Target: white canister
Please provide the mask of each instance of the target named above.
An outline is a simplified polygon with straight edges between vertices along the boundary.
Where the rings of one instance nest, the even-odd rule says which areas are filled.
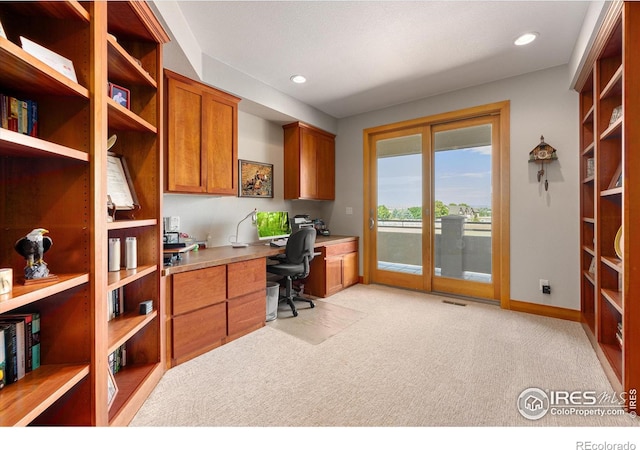
[[[120,262],[121,258],[120,253],[120,238],[109,238],[108,253],[108,270],[111,272],[120,271]]]
[[[0,295],[10,293],[12,290],[13,277],[13,273],[12,268],[0,268]]]
[[[137,268],[137,241],[136,237],[127,237],[125,244],[125,266],[127,270]]]

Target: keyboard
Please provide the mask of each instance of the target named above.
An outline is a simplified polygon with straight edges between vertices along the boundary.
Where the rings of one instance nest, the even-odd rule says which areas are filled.
[[[285,247],[287,243],[287,239],[283,239],[285,238],[281,239],[272,240],[269,244],[273,247]]]

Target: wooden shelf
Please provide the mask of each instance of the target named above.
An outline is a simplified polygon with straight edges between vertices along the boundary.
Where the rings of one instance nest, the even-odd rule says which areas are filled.
[[[586,124],[591,124],[593,123],[594,113],[594,107],[592,104],[591,106],[585,115],[585,116],[582,121],[583,125]]]
[[[124,269],[117,272],[108,272],[108,290],[113,290],[139,279],[156,271],[158,267],[155,265],[149,265],[145,266],[140,266],[136,269],[124,270]]]
[[[109,343],[107,353],[111,354],[119,347],[149,323],[157,317],[157,311],[154,311],[146,315],[141,315],[135,312],[131,312],[111,320],[108,326]]]
[[[595,256],[595,250],[592,248],[586,245],[583,245],[583,250],[593,256]]]
[[[0,426],[25,426],[30,424],[35,418],[76,385],[89,374],[89,365],[43,365],[37,369],[25,375],[23,379],[16,383],[5,386],[0,393]]]
[[[127,365],[116,374],[115,378],[119,391],[109,411],[109,425],[114,426],[128,425],[130,419],[128,418],[125,409],[131,408],[131,404],[144,401],[148,393],[142,390],[143,385],[156,384],[162,373],[163,369],[159,363],[148,363],[150,364]]]
[[[156,134],[158,129],[128,109],[122,106],[110,98],[107,99],[108,107],[109,127],[118,130],[126,131],[143,132]]]
[[[57,96],[74,96],[89,99],[89,90],[58,72],[23,50],[23,49],[7,39],[0,37],[0,65],[3,69],[0,73],[0,84],[4,89],[8,88],[21,91],[27,94],[40,93]]]
[[[134,228],[143,227],[154,226],[158,224],[157,219],[144,219],[140,220],[120,220],[112,222],[107,223],[107,230],[113,230],[130,229]]]
[[[593,279],[593,274],[587,271],[583,271],[583,275],[594,287],[596,283],[594,277]]]
[[[590,217],[583,217],[583,221],[584,223],[595,224],[595,219]]]
[[[89,162],[89,157],[88,153],[63,146],[34,137],[12,131],[0,128],[0,156],[29,157],[62,157],[85,162]]]
[[[614,188],[605,190],[600,192],[601,197],[617,196],[621,195],[623,191],[623,187],[618,187]]]
[[[622,133],[622,128],[623,118],[621,117],[617,119],[617,120],[601,133],[600,138],[602,140],[604,140],[616,138],[620,138]]]
[[[618,272],[622,272],[622,261],[618,258],[616,257],[602,256],[602,262],[604,263],[611,268],[617,271]]]
[[[623,313],[622,296],[621,292],[608,289],[602,289],[601,291],[604,298],[621,314]]]
[[[108,76],[110,81],[118,83],[140,85],[147,86],[157,90],[157,84],[150,74],[144,70],[126,50],[119,44],[114,36],[107,35],[109,65],[108,70]]]
[[[26,14],[34,14],[34,10],[40,15],[57,19],[70,20],[77,20],[86,23],[90,23],[90,13],[77,1],[71,0],[69,1],[59,1],[17,2],[11,5],[11,9],[19,13]]]
[[[590,176],[584,179],[583,179],[582,183],[584,184],[593,183],[594,181],[594,176]]]
[[[13,283],[14,285],[11,293],[0,295],[0,314],[8,312],[16,308],[24,306],[53,295],[60,293],[88,282],[89,278],[89,274],[57,274],[58,280],[50,283],[39,284],[28,286]]]
[[[592,155],[594,151],[594,143],[593,141],[583,150],[582,155],[585,156]]]
[[[603,89],[600,95],[601,100],[613,97],[617,97],[621,95],[622,91],[622,78],[623,68],[624,67],[620,66],[613,75],[607,84]]]

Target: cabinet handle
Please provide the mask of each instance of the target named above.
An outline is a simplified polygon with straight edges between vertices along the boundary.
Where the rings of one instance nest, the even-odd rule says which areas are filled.
[[[373,230],[375,223],[374,219],[372,218],[370,218],[369,221],[369,226],[370,230]]]

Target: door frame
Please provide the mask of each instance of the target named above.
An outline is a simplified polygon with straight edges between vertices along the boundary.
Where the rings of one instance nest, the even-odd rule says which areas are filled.
[[[506,100],[500,102],[492,103],[405,121],[369,128],[363,130],[363,253],[363,284],[371,284],[373,272],[376,240],[374,235],[369,228],[370,219],[377,220],[377,216],[372,218],[370,212],[372,202],[376,199],[375,186],[377,175],[372,156],[376,154],[375,137],[383,133],[388,134],[392,132],[425,127],[428,136],[427,143],[423,142],[423,151],[427,145],[429,154],[422,158],[432,157],[430,147],[431,126],[488,115],[499,115],[500,150],[492,165],[492,176],[497,177],[494,186],[498,187],[496,211],[492,211],[493,221],[497,225],[493,238],[500,252],[491,259],[498,265],[500,276],[495,282],[495,297],[504,309],[510,309],[510,134],[510,101]],[[429,282],[423,282],[421,286],[413,286],[410,288],[431,292],[431,274],[428,275]],[[423,238],[423,245],[432,259],[431,232],[429,232],[428,242]],[[423,207],[423,221],[431,222],[431,211],[426,211]],[[429,200],[432,187],[424,188],[428,195]],[[427,278],[427,274],[423,272],[423,277]]]

